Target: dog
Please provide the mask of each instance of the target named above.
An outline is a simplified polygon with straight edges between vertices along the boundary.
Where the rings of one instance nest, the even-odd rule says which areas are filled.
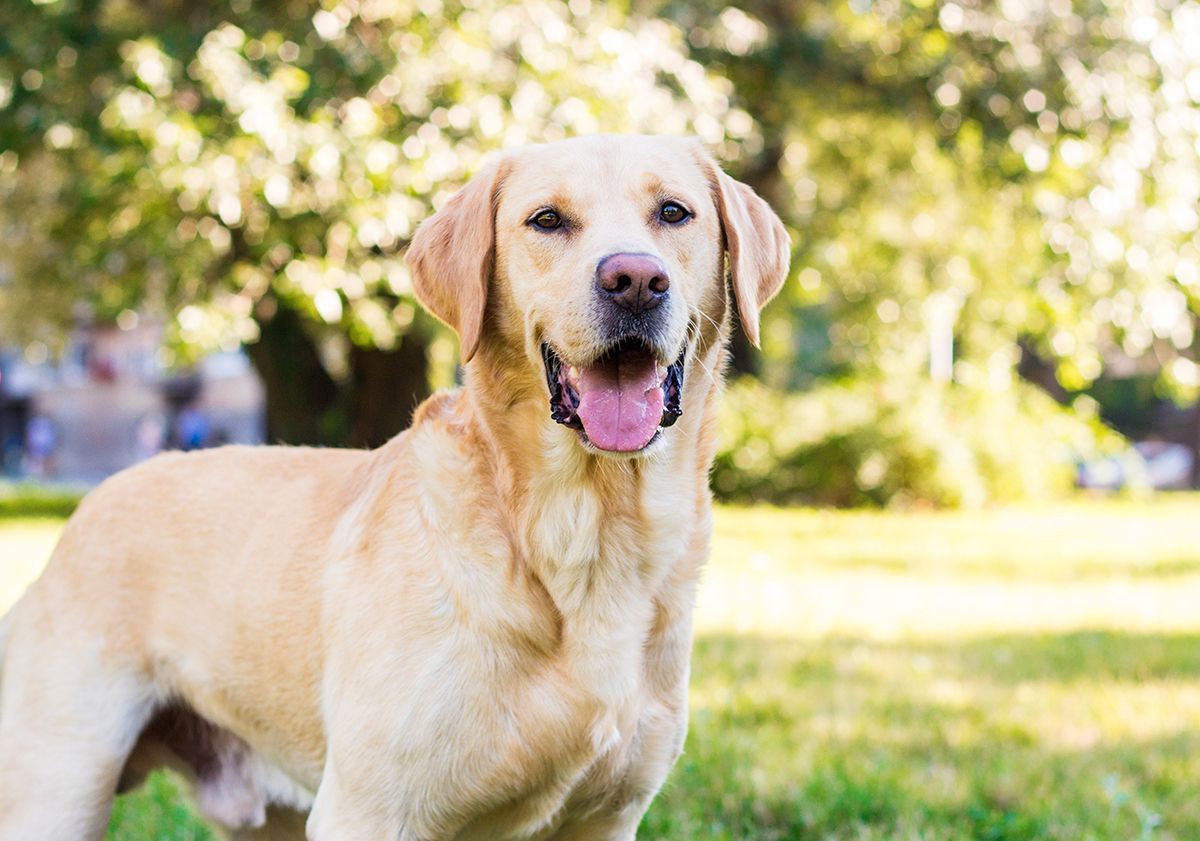
[[[175,767],[190,781],[200,811],[236,838],[326,841],[431,841],[435,839],[630,839],[684,745],[694,594],[711,535],[708,477],[716,446],[715,413],[734,309],[748,339],[757,344],[760,312],[789,272],[789,235],[763,198],[722,172],[695,140],[601,135],[521,148],[494,159],[417,230],[406,255],[415,297],[459,335],[465,385],[433,396],[416,410],[411,427],[375,451],[240,446],[161,455],[112,477],[88,495],[70,519],[45,571],[5,619],[0,678],[0,840],[73,841],[102,838],[115,793],[132,788],[157,766]]]

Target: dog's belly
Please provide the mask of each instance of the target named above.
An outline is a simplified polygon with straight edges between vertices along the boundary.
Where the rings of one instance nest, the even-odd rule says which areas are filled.
[[[181,773],[193,787],[196,803],[205,817],[229,829],[257,828],[264,824],[268,805],[306,812],[312,805],[313,793],[270,760],[233,733],[214,724],[181,704],[171,704],[159,711],[144,729],[125,766],[119,790],[135,787],[154,769],[166,767]]]

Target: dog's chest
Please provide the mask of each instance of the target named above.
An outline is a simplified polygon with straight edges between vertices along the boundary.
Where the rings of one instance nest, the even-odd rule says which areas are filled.
[[[559,697],[559,717],[547,718],[545,708],[521,721],[519,743],[500,741],[488,746],[503,758],[500,764],[513,785],[507,798],[484,807],[466,810],[476,816],[452,835],[458,841],[470,839],[548,839],[580,819],[590,820],[608,811],[619,811],[644,791],[657,788],[674,758],[675,734],[681,734],[685,722],[656,699],[647,698],[639,688],[639,694],[618,708],[602,707],[593,698]]]
[[[349,544],[389,549],[387,559],[373,551],[360,561],[349,555],[338,583],[349,598],[328,610],[339,630],[325,681],[333,696],[325,706],[341,719],[326,725],[344,737],[350,755],[384,749],[369,786],[380,792],[422,791],[417,798],[388,798],[410,813],[405,823],[418,837],[544,839],[572,821],[657,788],[675,754],[682,731],[686,654],[666,667],[657,652],[661,634],[660,605],[667,574],[683,557],[693,523],[682,504],[658,498],[650,503],[600,492],[592,483],[552,476],[516,510],[498,511],[478,487],[463,491],[453,508],[435,496],[409,520],[394,520],[390,539]],[[363,722],[389,722],[379,740],[362,744]],[[387,577],[363,575],[362,569],[389,571]]]
[[[545,506],[540,521],[532,523],[530,549],[553,561],[545,583],[557,605],[562,605],[562,638],[552,678],[536,692],[551,696],[558,716],[534,715],[526,720],[526,744],[538,745],[538,755],[529,758],[550,785],[532,787],[520,796],[515,811],[525,819],[512,827],[513,838],[551,838],[561,822],[606,809],[620,809],[660,784],[675,757],[685,726],[681,688],[686,678],[686,659],[675,663],[670,674],[649,675],[648,661],[656,661],[661,642],[652,631],[656,616],[656,596],[666,569],[679,560],[686,543],[660,523],[609,515],[588,496],[581,494]],[[479,821],[480,835],[464,833],[462,837],[497,838],[501,815],[514,810],[512,805]],[[663,686],[671,687],[667,697],[659,697]]]
[[[686,662],[677,663],[672,673],[649,680],[647,661],[655,655],[656,588],[661,585],[660,563],[667,566],[683,550],[677,534],[657,541],[645,522],[607,515],[592,495],[568,493],[545,505],[529,523],[524,561],[543,570],[539,577],[560,617],[559,640],[527,677],[480,698],[479,717],[494,715],[492,726],[473,732],[480,755],[496,755],[509,783],[509,796],[500,807],[487,808],[455,838],[551,838],[556,827],[574,815],[594,812],[655,788],[669,767],[683,728],[683,707],[666,703],[655,684],[679,687],[685,678]]]

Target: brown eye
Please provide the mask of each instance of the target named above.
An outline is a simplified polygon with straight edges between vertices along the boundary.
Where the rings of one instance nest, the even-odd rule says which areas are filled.
[[[538,228],[544,230],[553,230],[562,226],[562,220],[559,214],[555,211],[551,209],[543,209],[534,214],[534,216],[530,218],[529,223]]]
[[[672,224],[677,224],[683,222],[691,216],[690,212],[677,202],[669,201],[662,204],[659,211],[659,216],[662,221]]]

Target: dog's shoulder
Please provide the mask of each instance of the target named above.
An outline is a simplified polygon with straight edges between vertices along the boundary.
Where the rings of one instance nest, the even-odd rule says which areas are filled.
[[[418,406],[414,412],[412,420],[412,427],[417,428],[425,424],[452,423],[455,419],[462,395],[462,390],[457,388],[437,391]]]

